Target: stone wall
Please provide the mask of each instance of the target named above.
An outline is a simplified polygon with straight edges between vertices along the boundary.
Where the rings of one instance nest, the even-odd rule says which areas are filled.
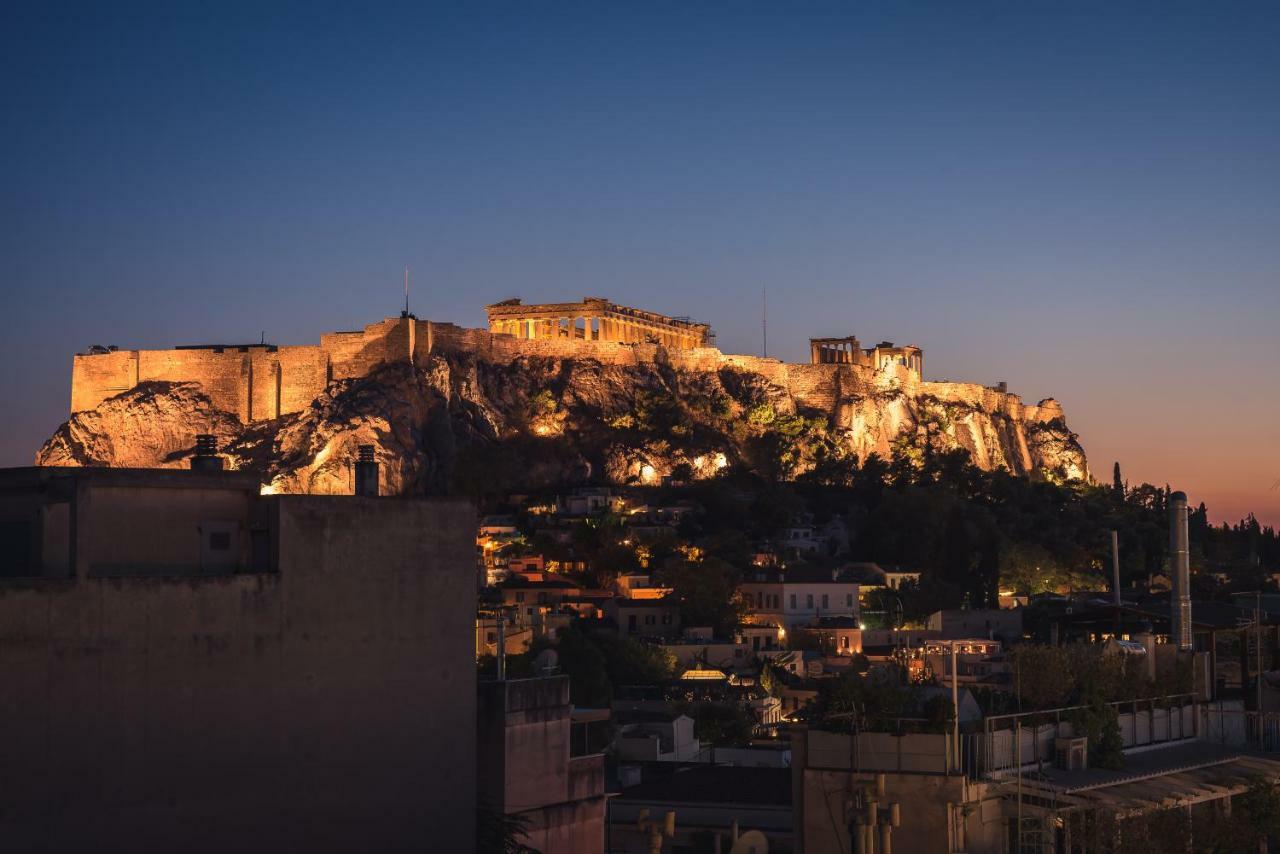
[[[235,414],[244,422],[275,418],[305,408],[333,380],[363,376],[379,364],[409,359],[430,352],[430,324],[392,317],[356,332],[325,333],[317,345],[281,347],[258,345],[119,351],[103,354],[77,354],[73,361],[71,413],[92,409],[106,399],[146,381],[198,382],[217,408]]]
[[[198,381],[217,407],[236,414],[244,422],[267,419],[303,410],[333,381],[363,376],[380,364],[399,361],[422,363],[432,354],[470,356],[502,365],[526,357],[565,359],[591,358],[609,365],[625,366],[661,362],[690,372],[715,372],[726,368],[754,372],[788,393],[797,405],[833,414],[839,425],[854,429],[860,422],[850,402],[876,393],[920,395],[1005,416],[1015,422],[1048,422],[1063,415],[1055,400],[1028,407],[1015,395],[977,384],[921,382],[918,372],[892,363],[879,369],[863,364],[792,364],[761,356],[725,354],[712,347],[679,349],[652,344],[550,338],[526,339],[485,330],[409,318],[389,318],[356,331],[322,334],[319,346],[264,347],[260,346],[115,352],[97,355],[76,355],[73,368],[72,412],[86,410],[144,380]],[[977,447],[992,438],[974,436],[969,443]],[[1014,455],[1029,460],[1025,449],[1018,448]],[[1020,444],[1020,437],[1004,443]]]

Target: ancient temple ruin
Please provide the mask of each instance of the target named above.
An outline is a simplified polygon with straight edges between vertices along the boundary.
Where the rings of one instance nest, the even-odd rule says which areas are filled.
[[[910,345],[898,347],[892,342],[882,342],[869,349],[863,349],[855,335],[837,338],[810,338],[812,364],[849,364],[865,366],[881,371],[886,365],[901,365],[922,378],[924,360],[922,348]]]
[[[615,304],[604,298],[588,297],[577,303],[524,305],[520,299],[513,299],[486,306],[490,332],[510,335],[522,339],[562,338],[606,342],[659,344],[670,349],[686,349],[713,346],[710,326],[687,318],[673,317]]]

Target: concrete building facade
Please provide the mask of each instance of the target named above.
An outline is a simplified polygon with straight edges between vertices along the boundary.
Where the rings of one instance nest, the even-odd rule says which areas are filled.
[[[0,835],[4,850],[389,851],[466,850],[474,846],[475,726],[473,510],[461,502],[341,497],[259,496],[256,478],[230,473],[104,469],[19,469],[0,472],[0,523],[8,544],[27,542],[20,560],[10,557],[0,578]]]
[[[528,679],[480,681],[479,686],[477,761],[479,772],[479,800],[490,809],[525,820],[527,844],[540,851],[568,854],[602,854],[604,847],[605,780],[603,754],[572,755],[569,680],[566,675]],[[419,850],[456,850],[452,848],[427,846]]]

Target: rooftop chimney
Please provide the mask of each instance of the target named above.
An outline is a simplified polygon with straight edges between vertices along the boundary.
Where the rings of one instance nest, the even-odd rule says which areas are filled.
[[[375,456],[374,446],[370,444],[358,445],[358,457],[355,467],[355,495],[360,496],[375,497],[379,495],[379,471]]]
[[[1170,572],[1172,579],[1170,640],[1181,651],[1192,651],[1191,605],[1189,583],[1189,538],[1187,496],[1179,490],[1171,495],[1169,501],[1170,527]]]
[[[205,471],[222,471],[224,462],[217,452],[217,441],[215,436],[211,434],[197,434],[194,454],[191,459],[190,466],[192,470]]]

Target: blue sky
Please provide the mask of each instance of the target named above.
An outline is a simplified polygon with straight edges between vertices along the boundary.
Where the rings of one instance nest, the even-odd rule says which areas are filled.
[[[7,357],[0,368],[0,465],[25,464],[67,414],[71,353],[94,343],[146,348],[209,340],[311,343],[324,330],[357,327],[399,310],[402,267],[413,267],[415,311],[425,317],[481,326],[483,303],[514,295],[541,301],[593,295],[711,321],[725,351],[758,352],[761,288],[770,290],[770,354],[802,361],[810,335],[855,335],[923,345],[929,378],[1008,383],[1028,400],[1058,397],[1102,476],[1118,458],[1130,479],[1173,483],[1221,519],[1249,511],[1280,523],[1280,408],[1275,374],[1280,363],[1280,8],[1273,4],[817,3],[528,3],[388,4],[7,4],[0,13],[0,95],[6,120],[0,143],[0,251]]]

